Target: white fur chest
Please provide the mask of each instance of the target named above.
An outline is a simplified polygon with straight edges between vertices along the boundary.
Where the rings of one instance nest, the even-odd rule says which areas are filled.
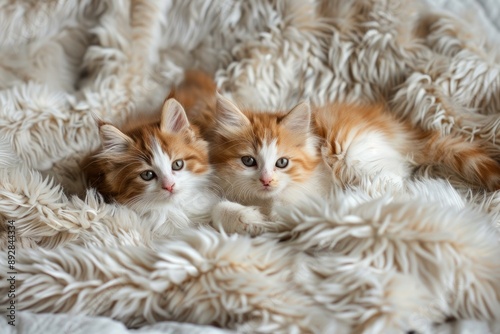
[[[337,154],[330,156],[324,156],[326,162],[332,168],[335,181],[345,184],[358,181],[362,177],[367,177],[371,179],[378,177],[393,182],[399,183],[410,174],[410,166],[407,159],[397,148],[401,145],[404,138],[393,141],[382,133],[375,131],[358,131],[356,134],[353,130],[353,134],[335,143],[335,150]]]

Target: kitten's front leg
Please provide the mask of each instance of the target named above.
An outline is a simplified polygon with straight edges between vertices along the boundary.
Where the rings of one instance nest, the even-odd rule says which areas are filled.
[[[267,221],[266,217],[260,212],[259,207],[253,206],[246,206],[230,201],[222,201],[215,206],[212,212],[212,223],[215,228],[219,230],[223,230],[227,233],[250,234],[248,235],[255,236],[261,234],[268,230],[271,222]]]

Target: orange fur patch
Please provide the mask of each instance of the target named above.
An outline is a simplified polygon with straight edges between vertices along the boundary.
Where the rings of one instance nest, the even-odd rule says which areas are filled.
[[[186,71],[184,81],[170,92],[169,98],[175,98],[184,108],[191,123],[198,127],[200,130],[202,135],[206,138],[209,130],[214,126],[215,117],[216,95],[216,85],[212,78],[207,74],[200,71],[193,70],[189,71]]]
[[[404,120],[398,118],[383,104],[357,104],[339,103],[320,107],[313,111],[315,128],[327,151],[325,159],[337,162],[348,149],[352,142],[359,136],[368,132],[381,134],[389,140],[391,147],[407,158],[409,163],[419,166],[428,165],[441,166],[472,184],[481,186],[493,191],[500,188],[500,164],[490,156],[480,142],[469,142],[457,135],[451,135],[443,137],[438,133],[417,128]],[[334,173],[340,173],[342,165],[330,163]],[[354,180],[345,180],[349,182]]]

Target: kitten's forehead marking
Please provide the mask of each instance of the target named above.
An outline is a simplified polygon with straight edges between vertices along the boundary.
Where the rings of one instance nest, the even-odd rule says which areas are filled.
[[[278,154],[277,139],[273,139],[268,143],[267,139],[263,141],[262,146],[259,152],[259,155],[263,162],[262,170],[263,169],[267,170],[271,172],[274,168],[275,163],[278,157],[277,156]]]
[[[153,137],[152,140],[153,163],[155,167],[159,168],[162,173],[169,174],[171,173],[171,165],[172,163],[170,158],[162,149],[156,138]]]

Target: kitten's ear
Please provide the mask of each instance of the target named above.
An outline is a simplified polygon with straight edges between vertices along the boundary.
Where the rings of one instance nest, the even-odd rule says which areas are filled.
[[[189,128],[190,124],[185,111],[181,104],[173,98],[168,98],[164,103],[162,109],[161,121],[160,126],[161,131],[166,132],[173,133],[177,133]]]
[[[217,119],[224,125],[230,128],[235,127],[240,127],[245,126],[250,124],[249,119],[239,110],[237,106],[228,99],[223,96],[217,92]]]
[[[111,124],[103,123],[101,120],[99,123],[99,131],[102,143],[104,149],[111,153],[120,153],[124,151],[128,148],[129,144],[133,144],[133,140]]]
[[[311,115],[311,110],[310,106],[308,102],[301,102],[288,112],[282,119],[280,123],[286,128],[293,133],[307,133],[310,131]]]

